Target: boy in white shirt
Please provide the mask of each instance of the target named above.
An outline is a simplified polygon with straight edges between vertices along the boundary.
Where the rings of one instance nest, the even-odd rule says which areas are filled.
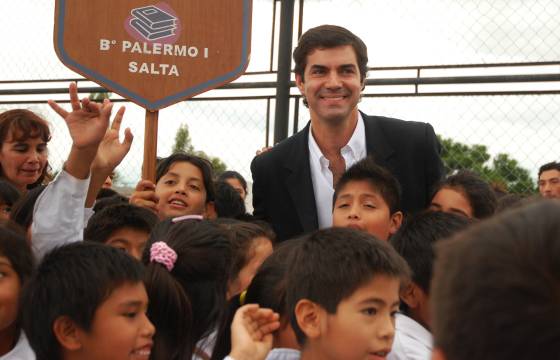
[[[396,331],[392,349],[388,356],[388,360],[429,360],[431,356],[433,340],[430,330],[431,324],[429,305],[430,282],[432,277],[432,266],[434,259],[433,244],[465,228],[471,222],[466,218],[451,213],[435,212],[424,212],[408,219],[390,241],[399,254],[405,259],[411,268],[412,274],[411,282],[401,289],[401,313],[397,314],[396,321]]]

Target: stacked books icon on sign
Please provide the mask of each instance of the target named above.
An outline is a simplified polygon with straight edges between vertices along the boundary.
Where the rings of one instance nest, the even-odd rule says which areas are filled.
[[[176,24],[177,18],[155,6],[151,5],[130,10],[133,17],[130,21],[130,25],[142,35],[146,39],[152,41],[171,36],[175,34]]]

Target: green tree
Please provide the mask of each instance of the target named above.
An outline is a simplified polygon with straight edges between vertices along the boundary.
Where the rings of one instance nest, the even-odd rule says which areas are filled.
[[[535,184],[532,179],[528,170],[521,167],[517,160],[513,159],[507,154],[503,153],[499,153],[492,159],[485,145],[468,145],[460,143],[448,138],[438,137],[442,147],[442,159],[447,173],[459,170],[465,169],[473,171],[481,175],[484,179],[492,184],[507,189],[510,193],[525,194],[532,193],[535,188]]]
[[[109,98],[113,95],[112,94],[111,92],[97,92],[95,93],[90,93],[88,97],[89,100],[91,101],[100,103],[104,101],[104,99],[111,99]]]
[[[188,127],[186,124],[181,124],[178,129],[175,136],[175,142],[172,148],[172,153],[179,152],[184,152],[198,156],[208,160],[212,164],[214,175],[218,176],[226,170],[226,165],[220,158],[207,155],[204,151],[195,150],[192,144]]]

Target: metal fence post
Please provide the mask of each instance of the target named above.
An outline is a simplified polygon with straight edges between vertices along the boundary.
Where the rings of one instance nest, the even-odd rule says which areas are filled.
[[[291,66],[291,57],[293,30],[294,4],[294,0],[282,0],[280,32],[278,59],[278,68],[276,92],[275,122],[274,129],[274,145],[288,136],[288,123],[290,86]]]

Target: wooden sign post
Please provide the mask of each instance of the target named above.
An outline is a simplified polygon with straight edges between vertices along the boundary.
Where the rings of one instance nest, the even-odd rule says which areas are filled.
[[[57,55],[63,63],[74,71],[146,109],[146,116],[143,178],[154,181],[157,143],[157,128],[158,110],[232,81],[244,73],[248,65],[250,50],[252,0],[167,0],[162,2],[141,0],[116,1],[110,0],[85,1],[81,0],[56,0],[54,42]]]

